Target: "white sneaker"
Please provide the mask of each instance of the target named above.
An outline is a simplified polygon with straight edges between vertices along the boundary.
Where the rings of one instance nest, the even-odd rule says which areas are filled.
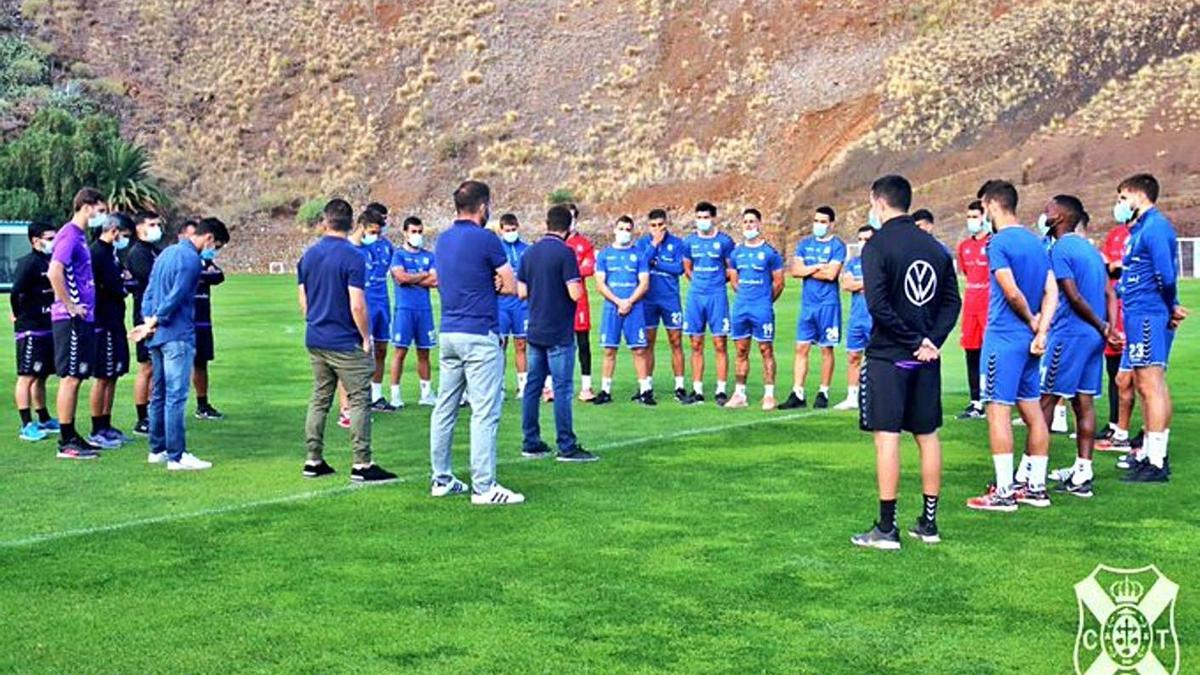
[[[428,394],[421,396],[419,400],[418,405],[431,407],[436,406],[437,400],[437,394],[433,392],[428,393]]]
[[[405,407],[403,400],[399,399],[394,399],[389,403],[398,410]]]
[[[442,497],[455,495],[464,493],[468,491],[466,484],[456,478],[452,478],[447,484],[440,484],[435,481],[431,485],[431,495],[434,497]]]
[[[736,392],[725,402],[724,408],[733,409],[748,408],[748,402],[745,395]]]
[[[164,451],[156,453],[154,452],[148,452],[147,461],[150,464],[162,464],[168,462],[168,453]]]
[[[1048,477],[1049,480],[1061,482],[1066,482],[1070,479],[1074,472],[1074,466],[1062,468],[1051,471]]]
[[[848,397],[848,398],[834,406],[834,410],[844,411],[858,410],[858,404],[857,400],[852,399]]]
[[[184,452],[179,461],[168,461],[167,468],[170,471],[204,470],[212,467],[212,463],[201,460],[189,452]]]
[[[476,505],[494,506],[513,505],[523,503],[525,499],[524,495],[507,489],[495,482],[488,491],[483,494],[472,492],[471,497],[471,504]]]

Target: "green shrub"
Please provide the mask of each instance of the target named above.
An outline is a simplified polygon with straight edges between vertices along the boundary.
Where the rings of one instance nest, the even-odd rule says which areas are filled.
[[[573,203],[576,201],[576,197],[573,191],[568,188],[557,188],[548,195],[547,200],[551,205],[555,205]]]
[[[437,151],[439,158],[444,161],[461,158],[466,155],[469,149],[469,142],[462,138],[450,136],[446,136],[438,144]]]
[[[298,210],[296,217],[298,223],[304,226],[309,227],[316,225],[321,220],[323,210],[326,205],[328,200],[324,198],[313,198],[303,203]]]

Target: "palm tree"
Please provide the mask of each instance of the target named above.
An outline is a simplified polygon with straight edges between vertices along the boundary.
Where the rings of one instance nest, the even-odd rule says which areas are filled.
[[[152,210],[159,209],[170,204],[170,198],[150,174],[148,156],[145,148],[119,139],[107,148],[99,171],[102,189],[107,191],[110,208],[127,213],[133,213],[140,210]]]

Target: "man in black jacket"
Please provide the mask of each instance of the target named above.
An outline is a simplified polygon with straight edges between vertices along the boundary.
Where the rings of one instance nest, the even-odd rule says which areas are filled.
[[[118,252],[128,247],[134,232],[134,224],[129,216],[119,213],[108,214],[90,248],[96,297],[95,318],[95,383],[91,392],[92,434],[87,441],[104,449],[118,448],[129,440],[123,433],[112,427],[111,416],[117,380],[129,371],[129,348],[125,323],[126,272],[118,261]]]
[[[47,274],[56,229],[46,221],[32,223],[27,230],[32,251],[18,260],[10,297],[16,344],[17,374],[15,400],[21,421],[20,440],[35,442],[44,439],[47,434],[59,432],[58,422],[50,417],[45,401],[46,380],[55,367],[50,307],[54,300],[54,293]],[[39,421],[33,420],[31,407],[36,407]]]
[[[941,479],[941,450],[937,430],[942,422],[940,350],[955,324],[961,305],[952,259],[943,246],[916,226],[914,219],[907,213],[912,201],[912,186],[902,176],[890,175],[876,180],[870,191],[870,222],[880,231],[866,243],[862,253],[864,294],[874,324],[861,377],[860,427],[873,433],[877,456],[877,475],[880,497],[880,519],[870,531],[851,537],[854,545],[889,550],[901,548],[895,515],[899,475],[899,437],[904,430],[913,434],[919,448],[924,498],[922,513],[909,535],[930,544],[940,541],[936,523],[936,511]]]
[[[149,281],[154,262],[160,251],[159,246],[163,233],[160,217],[155,213],[143,211],[134,215],[136,237],[125,259],[126,268],[129,273],[126,286],[128,292],[133,298],[133,326],[141,325],[144,321],[142,314],[142,300]],[[137,413],[137,421],[133,432],[143,436],[148,435],[148,407],[152,375],[152,370],[147,342],[143,340],[137,343],[136,350],[138,369],[135,379],[133,396]]]

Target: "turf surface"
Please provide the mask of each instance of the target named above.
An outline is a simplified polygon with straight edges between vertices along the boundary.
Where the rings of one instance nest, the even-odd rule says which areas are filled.
[[[376,460],[406,478],[402,485],[350,490],[348,441],[331,422],[329,458],[341,474],[321,483],[301,479],[303,417],[310,380],[292,282],[285,277],[235,277],[214,292],[219,360],[212,365],[212,402],[229,415],[225,422],[188,421],[190,445],[214,470],[175,476],[145,462],[144,440],[89,464],[54,460],[52,441],[27,445],[16,440],[16,412],[0,448],[0,669],[15,672],[701,671],[1058,673],[1070,670],[1079,614],[1072,586],[1100,563],[1126,568],[1154,564],[1181,586],[1176,615],[1185,673],[1200,665],[1200,571],[1193,566],[1200,542],[1194,455],[1200,347],[1189,325],[1176,345],[1170,378],[1174,388],[1173,483],[1123,486],[1108,454],[1097,456],[1097,496],[1089,501],[1059,496],[1052,509],[1004,514],[971,513],[962,504],[992,476],[984,423],[947,420],[941,546],[906,543],[899,554],[856,550],[847,541],[876,517],[873,449],[850,413],[726,411],[711,405],[684,409],[669,399],[665,341],[660,345],[657,410],[629,404],[634,382],[627,354],[621,356],[614,406],[576,406],[580,440],[603,456],[599,464],[578,466],[520,460],[518,406],[509,398],[501,427],[500,480],[530,498],[520,508],[486,509],[428,497],[428,409],[413,407],[374,420]],[[781,393],[790,387],[791,344],[798,290],[793,284],[779,304]],[[906,440],[899,519],[906,526],[918,513],[920,495],[915,448]],[[952,337],[944,368],[948,417],[966,403],[962,358]],[[133,411],[128,378],[120,386],[115,421],[128,430]],[[1056,436],[1051,467],[1070,464],[1071,441]],[[460,476],[467,477],[465,432],[455,447]],[[1183,287],[1185,305],[1200,306],[1200,284]],[[834,403],[844,396],[844,356],[840,351]],[[752,406],[760,396],[757,354],[752,358]],[[409,371],[405,399],[416,401],[416,380]],[[12,342],[4,340],[0,359],[12,364]]]

